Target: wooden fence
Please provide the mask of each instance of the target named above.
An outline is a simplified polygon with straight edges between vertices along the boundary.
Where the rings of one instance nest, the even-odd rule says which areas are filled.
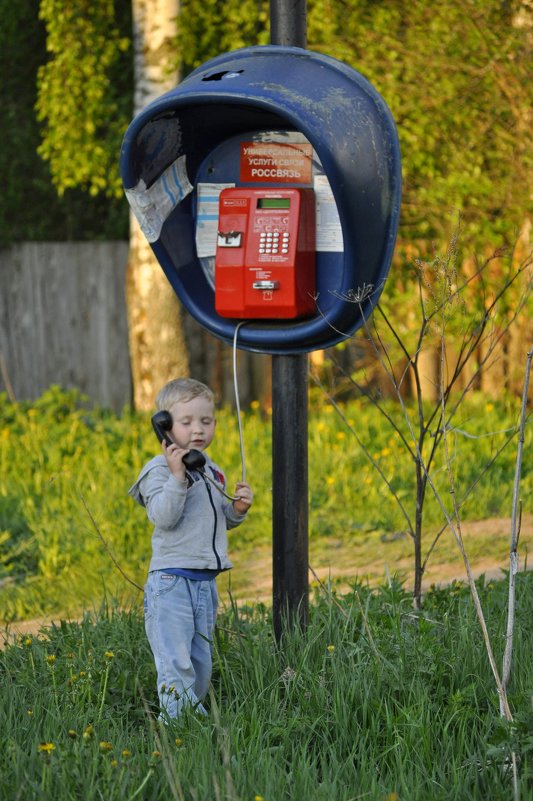
[[[0,391],[6,391],[17,400],[34,400],[53,383],[68,388],[77,388],[94,403],[118,411],[131,401],[131,380],[128,347],[127,317],[124,292],[128,250],[127,242],[67,242],[63,243],[22,243],[0,252]]]
[[[53,384],[78,389],[94,403],[119,412],[132,398],[125,293],[125,279],[128,251],[127,242],[62,243],[25,243],[0,251],[0,391],[6,391],[16,400],[34,400]],[[233,396],[231,347],[213,338],[184,312],[186,341],[195,377],[213,386],[221,401],[231,403]],[[528,318],[504,337],[494,357],[492,370],[483,370],[475,386],[495,398],[504,390],[520,394],[522,386],[525,355],[531,346],[533,322]],[[241,403],[260,398],[264,407],[270,404],[270,364],[268,356],[240,352],[238,361]],[[336,355],[350,375],[354,364],[365,362],[364,343],[359,338]],[[426,383],[425,392],[428,397],[434,394],[439,353],[424,353],[421,379]],[[381,394],[387,395],[388,382],[383,379],[377,366],[366,365],[369,383],[379,384]],[[319,371],[325,354],[319,351],[312,358]]]

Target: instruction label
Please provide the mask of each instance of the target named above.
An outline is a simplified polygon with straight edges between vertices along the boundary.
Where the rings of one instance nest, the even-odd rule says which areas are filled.
[[[342,229],[336,204],[330,184],[326,175],[314,175],[314,185],[316,209],[316,250],[320,252],[344,252]]]
[[[199,183],[197,187],[196,245],[198,258],[202,258],[214,256],[216,250],[219,210],[219,196],[223,188],[233,187],[236,184],[230,183]]]

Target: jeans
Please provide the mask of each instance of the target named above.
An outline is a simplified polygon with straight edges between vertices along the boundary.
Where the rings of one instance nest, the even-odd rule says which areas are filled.
[[[157,673],[157,686],[160,705],[160,719],[178,717],[185,706],[189,706],[202,714],[207,714],[201,702],[207,694],[212,670],[212,640],[218,603],[218,598],[215,580],[199,581],[169,574],[160,570],[149,573],[145,588],[144,602],[146,634],[153,654]]]

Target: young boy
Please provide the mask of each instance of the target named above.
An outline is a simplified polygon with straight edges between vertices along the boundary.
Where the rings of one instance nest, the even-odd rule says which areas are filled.
[[[146,632],[153,653],[157,674],[157,685],[162,719],[178,717],[184,707],[188,706],[206,715],[202,702],[207,693],[212,669],[211,645],[218,602],[215,579],[219,572],[232,568],[227,553],[227,529],[237,526],[244,520],[253,500],[252,492],[247,482],[236,483],[235,500],[230,501],[199,471],[186,469],[182,459],[192,448],[203,452],[213,440],[216,426],[214,396],[207,386],[191,378],[171,380],[159,393],[156,400],[157,410],[168,410],[172,417],[172,427],[169,432],[174,444],[168,445],[162,442],[162,452],[145,465],[129,494],[146,509],[149,519],[154,526],[152,538],[152,556],[144,595]],[[225,478],[221,469],[206,456],[204,472],[225,489]]]

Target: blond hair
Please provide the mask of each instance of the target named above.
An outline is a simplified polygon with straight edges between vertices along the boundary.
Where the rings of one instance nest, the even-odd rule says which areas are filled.
[[[169,409],[175,402],[186,402],[198,397],[204,396],[215,405],[215,397],[213,391],[206,385],[192,378],[178,378],[169,382],[161,389],[156,398],[156,409],[161,410]]]

